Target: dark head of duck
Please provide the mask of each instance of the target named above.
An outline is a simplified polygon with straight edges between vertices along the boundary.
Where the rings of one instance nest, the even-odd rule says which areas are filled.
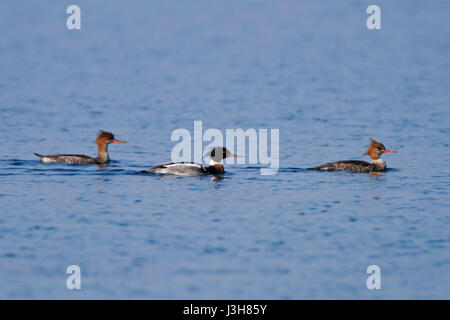
[[[215,147],[210,151],[209,155],[211,159],[212,160],[216,163],[220,163],[223,159],[228,158],[233,158],[240,157],[236,155],[231,153],[229,150],[223,147]]]

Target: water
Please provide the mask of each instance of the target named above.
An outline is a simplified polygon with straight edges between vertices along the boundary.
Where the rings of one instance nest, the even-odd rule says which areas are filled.
[[[9,1],[0,3],[0,298],[95,298],[274,299],[329,298],[385,299],[398,298],[450,298],[449,174],[450,30],[448,1],[375,1],[382,9],[382,30],[370,31],[365,27],[367,1],[198,1],[182,3],[178,1],[75,1],[82,9],[82,31],[68,31],[65,26],[67,4],[50,1]],[[280,170],[276,176],[261,176],[256,165],[227,165],[224,179],[214,181],[207,177],[164,177],[138,174],[141,170],[170,160],[172,130],[179,128],[193,129],[193,120],[203,120],[203,128],[278,128],[280,132]],[[400,153],[383,157],[391,169],[381,176],[347,173],[307,172],[303,168],[334,160],[360,159],[371,136]],[[98,129],[108,130],[129,143],[109,147],[113,162],[107,167],[41,164],[32,152],[47,153],[68,152],[95,155],[94,139]],[[66,267],[75,263],[82,269],[82,290],[66,289]],[[366,289],[366,267],[373,264],[381,266],[382,290]]]

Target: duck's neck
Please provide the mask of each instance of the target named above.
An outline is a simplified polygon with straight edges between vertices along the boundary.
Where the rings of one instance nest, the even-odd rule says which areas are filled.
[[[108,146],[108,145],[103,143],[99,143],[98,145],[97,143],[98,149],[98,155],[96,159],[97,159],[98,163],[105,163],[109,161]]]
[[[378,157],[379,158],[372,158],[372,164],[378,168],[383,169],[387,166],[386,165],[384,161],[382,159]]]

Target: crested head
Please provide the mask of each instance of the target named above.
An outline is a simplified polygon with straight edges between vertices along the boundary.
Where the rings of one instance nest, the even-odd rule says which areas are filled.
[[[370,141],[370,143],[365,154],[369,155],[373,160],[375,160],[380,159],[380,156],[384,153],[396,153],[396,151],[387,150],[385,146],[381,143],[371,138]]]
[[[100,131],[97,137],[96,142],[98,144],[103,144],[108,143],[106,144],[112,143],[115,139],[113,134],[112,133],[101,130]]]
[[[108,149],[108,145],[112,143],[126,143],[125,141],[117,140],[115,138],[113,134],[112,133],[101,130],[100,131],[97,137],[96,142],[98,150],[98,154],[97,158],[96,158],[99,163],[103,163],[109,161]]]

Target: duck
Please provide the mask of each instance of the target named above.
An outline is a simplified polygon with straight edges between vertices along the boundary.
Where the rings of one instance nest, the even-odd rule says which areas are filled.
[[[41,159],[43,163],[51,163],[64,162],[70,164],[104,164],[110,161],[108,150],[109,144],[114,143],[126,143],[126,141],[116,140],[113,134],[106,131],[100,130],[100,131],[96,139],[97,149],[98,147],[98,153],[96,157],[91,157],[86,155],[74,154],[66,154],[46,155],[42,155],[37,153],[33,153]]]
[[[382,172],[386,170],[387,166],[385,162],[381,157],[384,153],[398,153],[394,150],[387,150],[384,144],[373,139],[370,139],[370,143],[364,155],[369,155],[372,161],[370,163],[365,161],[357,160],[348,160],[332,162],[323,164],[315,167],[307,168],[308,170],[331,171],[347,171],[359,173]]]
[[[185,176],[215,175],[221,175],[225,173],[224,167],[222,161],[226,158],[236,158],[241,156],[233,154],[227,149],[223,147],[214,147],[208,154],[210,158],[209,164],[208,168],[193,162],[177,162],[165,163],[152,168],[148,170],[142,170],[141,173],[146,174],[150,173],[157,174],[167,174]]]

